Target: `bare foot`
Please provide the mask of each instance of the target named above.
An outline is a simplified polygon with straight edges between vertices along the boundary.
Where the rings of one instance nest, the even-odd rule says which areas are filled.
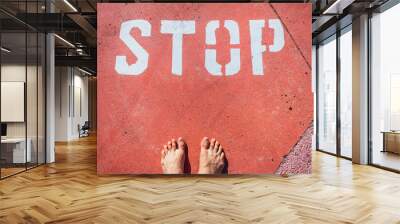
[[[210,143],[207,137],[204,137],[202,141],[201,142],[201,146],[199,162],[199,169],[198,173],[201,174],[218,174],[222,173],[222,171],[225,165],[225,156],[222,147],[219,143],[219,142],[214,139],[212,139]]]
[[[165,174],[184,174],[185,152],[186,148],[186,144],[182,138],[179,138],[177,142],[174,138],[166,144],[168,145],[164,145],[162,150],[161,153],[161,163],[164,175]]]

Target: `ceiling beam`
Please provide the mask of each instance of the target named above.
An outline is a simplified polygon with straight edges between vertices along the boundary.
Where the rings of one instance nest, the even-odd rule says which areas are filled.
[[[86,34],[89,38],[86,38],[86,42],[91,46],[96,46],[97,44],[97,29],[90,24],[86,18],[79,14],[68,14],[68,17],[81,27],[81,28]]]
[[[87,67],[94,71],[96,70],[97,62],[96,58],[95,57],[87,56],[55,56],[55,65],[58,66],[72,66]]]
[[[356,0],[336,0],[325,9],[322,14],[326,15],[329,14],[342,14],[344,10],[345,9],[352,4]]]

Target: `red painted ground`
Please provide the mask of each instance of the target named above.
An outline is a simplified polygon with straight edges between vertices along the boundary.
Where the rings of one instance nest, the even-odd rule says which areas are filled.
[[[223,145],[229,164],[228,173],[252,173],[259,174],[276,172],[284,157],[293,148],[312,122],[313,106],[311,87],[311,7],[307,4],[268,4],[264,3],[238,4],[149,4],[99,4],[98,36],[99,40],[98,56],[98,174],[152,174],[161,173],[160,160],[160,149],[169,139],[182,136],[188,144],[191,169],[193,174],[197,171],[200,139],[205,136],[214,137]],[[240,27],[241,71],[233,76],[210,76],[204,66],[205,32],[205,24],[211,20],[229,20],[237,21]],[[130,19],[147,19],[152,25],[151,37],[142,37],[137,30],[132,31],[132,35],[150,53],[148,69],[140,76],[120,76],[114,70],[116,55],[126,54],[132,64],[136,59],[119,38],[120,23]],[[263,37],[268,46],[272,41],[272,31],[268,27],[268,19],[281,19],[285,27],[285,47],[278,53],[264,52],[264,76],[253,76],[251,67],[250,40],[248,19],[267,19]],[[196,20],[196,34],[183,36],[183,76],[171,75],[171,35],[160,33],[160,19]],[[222,26],[217,32],[217,59],[220,64],[229,63],[229,34]],[[308,159],[310,154],[305,155]]]

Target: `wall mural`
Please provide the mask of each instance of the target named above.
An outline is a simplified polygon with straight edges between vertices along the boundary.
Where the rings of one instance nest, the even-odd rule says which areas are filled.
[[[311,4],[227,3],[139,3],[121,4],[105,3],[98,5],[98,148],[98,174],[225,174],[260,174],[273,173],[285,175],[311,172],[311,145],[313,110],[313,97],[311,85]]]

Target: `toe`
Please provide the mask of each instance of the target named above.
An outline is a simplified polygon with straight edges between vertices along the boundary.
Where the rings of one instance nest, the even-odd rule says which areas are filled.
[[[172,148],[172,142],[170,141],[169,140],[167,146],[168,150],[171,150]]]
[[[185,143],[183,139],[182,138],[181,136],[178,140],[178,148],[182,150],[185,150],[186,146],[185,148]]]
[[[218,147],[219,149],[220,143],[217,141],[216,141],[214,147],[214,149],[217,153]]]
[[[201,142],[201,147],[204,149],[208,149],[210,145],[210,142],[208,138],[206,137],[204,137]]]
[[[220,157],[222,160],[225,159],[225,155],[223,151],[220,155]]]
[[[175,150],[177,149],[177,143],[175,139],[172,139],[171,141],[172,145],[172,149]]]
[[[215,139],[213,139],[215,138],[211,139],[210,148],[213,149],[215,145]]]
[[[218,156],[219,155],[223,152],[223,149],[221,145],[219,145],[217,152]]]

